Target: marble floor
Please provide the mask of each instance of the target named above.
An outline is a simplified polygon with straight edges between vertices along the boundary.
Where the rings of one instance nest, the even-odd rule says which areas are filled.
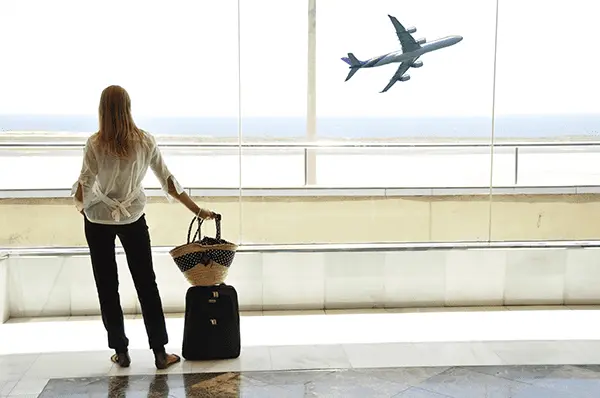
[[[298,398],[302,397],[353,398],[375,397],[414,398],[479,398],[483,397],[542,398],[579,398],[600,396],[600,366],[506,366],[502,367],[440,367],[323,370],[315,371],[239,372],[97,377],[50,380],[39,396],[43,398],[66,397],[143,397],[167,398],[202,397],[210,398],[249,397]]]
[[[241,385],[239,396],[352,396],[373,383],[384,387],[384,379],[400,385],[367,396],[432,397],[487,397],[480,391],[490,391],[489,397],[520,396],[562,397],[567,396],[600,396],[600,380],[593,365],[600,364],[600,307],[496,307],[407,310],[324,311],[302,311],[241,313],[242,355],[234,360],[197,362],[183,361],[166,371],[156,371],[141,319],[136,316],[127,316],[126,328],[131,344],[132,366],[127,369],[119,369],[109,361],[110,351],[105,348],[105,334],[99,317],[84,317],[13,319],[0,326],[0,397],[50,397],[66,385],[78,392],[74,396],[107,396],[108,387],[128,384],[133,390],[122,396],[162,397],[161,392],[149,393],[150,385],[168,385],[171,396],[217,396],[206,394],[213,380],[232,380],[230,384]],[[180,353],[183,321],[179,313],[167,318],[170,337],[169,350]],[[190,386],[197,386],[196,395],[185,395]],[[284,387],[294,392],[278,395]],[[228,390],[221,396],[238,396]],[[448,391],[448,383],[459,386]],[[363,377],[362,381],[354,383],[349,380]],[[535,395],[540,387],[545,395]],[[519,386],[520,390],[511,390],[509,386]]]

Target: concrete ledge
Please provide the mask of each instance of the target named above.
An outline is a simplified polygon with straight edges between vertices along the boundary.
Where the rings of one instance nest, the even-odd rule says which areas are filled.
[[[561,241],[580,241],[597,240],[600,235],[600,194],[549,194],[493,195],[450,195],[457,192],[442,191],[436,196],[323,196],[195,197],[197,203],[223,214],[223,235],[225,239],[238,243],[253,245],[303,245],[315,243],[343,245],[347,243],[368,244],[375,243],[416,242],[428,244],[439,242]],[[0,247],[22,248],[27,247],[86,247],[81,215],[76,212],[71,198],[13,198],[0,200],[0,232]],[[163,197],[150,198],[145,209],[154,246],[178,246],[185,240],[191,216],[186,208],[176,203],[170,203]],[[214,235],[214,223],[208,222],[203,229],[205,234]],[[60,219],[60,228],[55,227]]]
[[[297,252],[239,252],[234,262],[227,281],[238,289],[242,310],[274,310],[469,306],[538,305],[594,305],[600,303],[600,262],[600,247],[575,247],[569,248],[546,247],[526,248],[494,248],[386,251],[336,252],[313,251]],[[93,315],[100,313],[89,258],[84,254],[73,255],[37,256],[11,255],[8,260],[10,293],[10,317]],[[154,257],[156,273],[165,311],[183,313],[185,294],[189,285],[167,253],[156,253]],[[118,254],[120,291],[124,312],[137,315],[140,311],[135,291],[123,254]]]
[[[486,187],[413,187],[391,188],[331,188],[307,187],[293,188],[245,188],[241,189],[235,188],[187,188],[188,194],[195,197],[326,197],[400,197],[423,196],[490,196],[490,189]],[[600,193],[600,186],[510,186],[506,187],[493,187],[491,191],[492,195],[556,195],[595,194]],[[23,198],[67,198],[71,196],[70,189],[0,189],[0,199]],[[146,188],[146,196],[151,197],[163,197],[164,193],[158,188]]]

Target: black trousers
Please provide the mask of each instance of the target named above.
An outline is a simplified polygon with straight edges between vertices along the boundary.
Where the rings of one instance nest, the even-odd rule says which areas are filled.
[[[118,290],[119,285],[115,249],[115,240],[118,235],[123,246],[141,307],[143,318],[148,336],[151,349],[162,349],[168,342],[168,338],[162,304],[153,267],[150,237],[144,214],[139,220],[133,223],[124,225],[108,225],[92,223],[85,217],[85,233],[90,252],[92,266],[100,304],[103,322],[108,334],[108,346],[118,352],[123,352],[127,350],[129,341],[125,334],[123,313]]]

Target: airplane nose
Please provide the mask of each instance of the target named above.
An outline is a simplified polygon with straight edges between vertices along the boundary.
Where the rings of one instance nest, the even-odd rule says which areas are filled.
[[[456,36],[456,43],[457,43],[463,40],[463,37],[461,36]]]

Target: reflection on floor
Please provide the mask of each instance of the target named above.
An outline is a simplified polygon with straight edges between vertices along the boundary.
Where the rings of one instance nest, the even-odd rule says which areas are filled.
[[[271,397],[275,398],[314,397],[350,397],[441,398],[447,397],[458,398],[502,397],[521,398],[561,398],[600,397],[600,366],[508,366],[504,367],[466,367],[396,368],[380,369],[266,372],[238,372],[140,376],[119,376],[50,380],[40,396],[44,398],[72,396],[115,397],[143,397],[163,398],[204,397],[208,398],[229,397]]]

